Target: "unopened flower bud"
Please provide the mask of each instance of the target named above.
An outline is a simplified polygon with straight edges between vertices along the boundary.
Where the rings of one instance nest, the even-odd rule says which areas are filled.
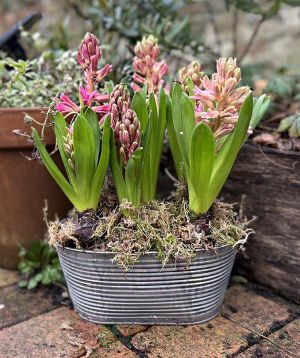
[[[110,97],[110,101],[109,106],[110,104],[111,122],[111,126],[114,130],[116,126],[116,123],[121,121],[122,116],[123,112],[124,114],[130,106],[131,103],[130,94],[125,84],[121,83],[121,84],[116,85],[113,90]]]
[[[71,126],[68,130],[67,134],[64,138],[64,149],[67,159],[69,165],[73,172],[74,171],[75,171],[74,153],[73,140],[73,129]]]
[[[135,112],[131,109],[128,109],[122,116],[122,120],[116,124],[115,132],[117,136],[117,144],[119,148],[119,152],[123,162],[125,166],[129,159],[137,148],[139,147],[141,140],[141,134],[140,123]]]
[[[186,67],[181,68],[178,72],[179,81],[180,81],[185,92],[188,93],[188,79],[191,79],[195,86],[200,86],[201,84],[201,80],[203,76],[203,72],[201,70],[201,66],[199,62],[195,61],[193,61]]]
[[[163,61],[157,62],[158,57],[159,53],[159,48],[157,43],[157,39],[151,35],[143,38],[141,42],[140,40],[135,47],[135,56],[133,62],[133,68],[135,72],[133,78],[134,84],[133,82],[132,88],[135,90],[140,91],[142,86],[145,84],[147,85],[148,93],[152,92],[157,93],[164,82],[162,78],[168,70],[167,64]]]
[[[78,62],[84,71],[91,68],[91,69],[94,74],[97,70],[98,64],[100,60],[102,55],[99,46],[99,41],[96,36],[90,33],[87,33],[84,38],[78,50],[77,54],[77,58]]]

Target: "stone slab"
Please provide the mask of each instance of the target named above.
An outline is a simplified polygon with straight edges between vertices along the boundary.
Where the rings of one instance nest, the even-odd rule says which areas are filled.
[[[80,319],[78,315],[72,310],[66,307],[61,307],[52,311],[5,329],[0,332],[0,342],[1,340],[0,355],[1,358],[31,358],[35,357],[52,358],[77,358],[81,357],[122,358],[138,358],[135,354],[117,340],[113,335],[111,331],[105,327],[87,322]]]

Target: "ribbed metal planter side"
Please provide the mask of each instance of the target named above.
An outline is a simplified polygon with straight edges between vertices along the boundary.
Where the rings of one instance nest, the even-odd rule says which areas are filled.
[[[206,322],[218,314],[223,300],[235,257],[236,250],[230,247],[225,246],[214,251],[198,250],[195,258],[188,267],[183,263],[168,263],[162,270],[162,263],[156,259],[156,255],[153,251],[143,256],[135,266],[126,273],[110,261],[115,257],[112,253],[87,251],[58,247],[57,249],[60,261],[75,310],[80,316],[89,321],[104,324],[189,324]]]

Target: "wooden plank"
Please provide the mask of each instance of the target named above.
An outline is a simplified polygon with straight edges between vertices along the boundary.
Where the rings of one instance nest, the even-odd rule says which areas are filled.
[[[300,153],[294,152],[280,152],[279,150],[248,143],[241,151],[234,167],[222,193],[223,197],[230,202],[240,202],[242,195],[246,195],[244,206],[247,218],[257,215],[258,219],[252,224],[256,234],[250,238],[246,246],[246,256],[239,255],[237,261],[239,267],[245,270],[247,275],[250,279],[272,288],[287,298],[300,302],[300,184]]]

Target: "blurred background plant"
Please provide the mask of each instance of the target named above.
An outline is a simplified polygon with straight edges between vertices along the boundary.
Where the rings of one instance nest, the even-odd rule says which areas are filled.
[[[220,56],[227,57],[236,56],[242,66],[244,84],[246,83],[255,89],[265,81],[269,82],[267,88],[270,94],[274,90],[285,91],[286,80],[282,81],[282,74],[276,69],[284,67],[286,63],[297,63],[300,51],[295,45],[299,33],[300,0],[226,0],[217,2],[210,0],[195,1],[191,0],[152,0],[146,1],[138,0],[130,2],[123,0],[65,0],[54,2],[48,0],[26,1],[17,0],[13,2],[5,0],[0,3],[1,17],[0,31],[4,31],[30,13],[40,11],[44,17],[31,31],[22,29],[20,41],[24,47],[29,58],[36,58],[47,49],[51,49],[53,58],[60,58],[62,52],[74,48],[86,31],[94,32],[101,40],[101,47],[107,61],[113,64],[114,70],[110,77],[115,82],[122,80],[129,84],[132,79],[132,58],[134,45],[143,35],[152,34],[158,38],[162,55],[170,65],[169,74],[171,78],[178,69],[195,59],[200,60],[202,66],[207,73],[212,69],[216,58]],[[293,82],[294,78],[290,76],[289,82]],[[50,80],[46,75],[44,81]],[[52,87],[51,82],[47,88]]]
[[[64,285],[64,280],[58,257],[56,251],[53,247],[49,246],[47,242],[43,241],[38,241],[33,243],[29,249],[21,248],[19,253],[21,260],[19,264],[19,270],[22,275],[22,278],[19,282],[19,287],[30,289],[36,288],[40,285],[49,286],[54,284],[60,286]]]
[[[49,105],[55,97],[67,89],[73,98],[77,98],[78,86],[82,79],[79,67],[76,60],[76,52],[71,50],[65,51],[43,52],[40,57],[30,60],[21,60],[15,61],[2,54],[0,58],[0,107],[44,107]]]

